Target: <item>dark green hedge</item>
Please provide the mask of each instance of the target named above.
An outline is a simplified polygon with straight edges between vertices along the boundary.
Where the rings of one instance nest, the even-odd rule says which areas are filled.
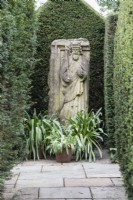
[[[115,41],[114,62],[114,86],[113,84],[114,89],[115,111],[115,127],[116,143],[118,151],[118,156],[121,169],[124,178],[125,184],[129,197],[129,199],[133,200],[133,25],[133,7],[132,0],[121,0],[120,12],[118,16],[118,25],[116,33]]]
[[[115,147],[115,137],[114,133],[115,131],[114,112],[114,100],[113,81],[113,77],[114,65],[113,61],[114,51],[114,39],[117,22],[117,15],[111,15],[107,17],[105,23],[105,34],[104,53],[104,92],[105,98],[104,96],[105,102],[105,115],[106,129],[108,136],[108,142],[110,148]]]
[[[25,110],[29,109],[30,105],[30,83],[31,85],[30,77],[34,68],[35,59],[34,59],[36,39],[35,32],[36,22],[35,17],[34,4],[34,0],[24,1],[26,0],[6,0],[2,1],[0,1],[0,177],[3,177],[10,168],[15,159],[16,159],[21,151],[21,140],[18,135],[20,132],[21,125]],[[2,180],[0,178],[0,183]]]
[[[33,77],[33,81],[32,98],[34,102],[36,102],[35,106],[38,112],[43,112],[47,111],[48,107],[48,83],[47,85],[48,79],[49,64],[50,54],[50,47],[53,40],[58,39],[85,38],[89,40],[91,44],[91,51],[90,74],[90,109],[98,109],[103,106],[103,57],[104,35],[104,22],[102,18],[87,4],[80,0],[66,1],[61,0],[59,1],[49,1],[39,9],[39,19],[38,17],[39,25],[39,29],[37,34],[38,44],[37,53],[37,57],[40,61],[38,63],[35,68],[35,72]]]

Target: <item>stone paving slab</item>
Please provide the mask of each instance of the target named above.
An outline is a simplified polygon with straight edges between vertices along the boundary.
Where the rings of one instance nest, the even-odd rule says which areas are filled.
[[[65,163],[58,163],[54,160],[27,161],[13,168],[13,175],[11,180],[6,181],[5,185],[6,187],[6,191],[4,195],[6,199],[11,200],[12,195],[17,195],[14,200],[93,200],[127,200],[127,197],[125,195],[125,190],[123,187],[123,182],[121,177],[121,173],[119,172],[119,168],[118,164],[111,164],[108,159],[102,159],[97,161],[94,163],[90,163],[85,161]]]
[[[25,180],[18,180],[16,188],[20,188],[31,187],[63,187],[63,180],[62,178],[50,179],[41,179],[37,178],[39,179]]]
[[[16,188],[15,190],[14,185],[5,185],[5,189],[7,193],[12,193],[16,191]]]
[[[36,196],[32,195],[18,195],[20,196],[16,195],[13,197],[13,200],[37,200],[39,199],[34,197]]]
[[[5,185],[14,185],[16,182],[18,178],[19,174],[20,173],[16,174],[12,174],[10,178],[10,179],[5,181]]]
[[[81,187],[86,186],[113,186],[113,184],[110,178],[94,178],[78,179],[69,179],[71,178],[67,179],[67,177],[64,182],[65,182],[65,186],[68,187],[68,186],[72,187],[79,186]]]
[[[79,198],[79,199],[86,198],[90,198],[91,200],[91,194],[89,188],[85,187],[74,187],[76,188],[70,187],[65,187],[63,188],[40,188],[39,197],[39,199],[43,198],[46,199],[50,198],[53,199],[58,198],[56,199],[64,198],[69,199],[76,198],[74,199]]]
[[[7,192],[3,194],[4,199],[8,200],[12,199],[13,195],[14,197],[14,191],[13,193],[9,193]]]
[[[112,181],[115,186],[123,186],[124,184],[122,178],[111,178]]]
[[[32,188],[28,187],[23,189],[18,190],[17,194],[30,195],[31,195],[31,194],[35,196],[36,199],[38,196],[39,188]]]
[[[34,165],[30,166],[17,166],[12,169],[11,172],[16,173],[24,172],[25,173],[30,173],[41,172],[42,168],[42,166],[39,166]]]
[[[26,173],[22,172],[21,174],[20,172],[19,180],[38,180],[36,179],[41,180],[46,178],[44,174],[40,172],[38,174],[37,172],[33,173]]]
[[[56,160],[50,160],[44,159],[46,160],[41,159],[43,160],[37,160],[33,161],[33,160],[21,162],[23,163],[20,165],[25,166],[34,166],[32,165],[36,166],[40,165],[41,166],[43,165],[46,166],[44,165],[48,166],[52,165],[51,166],[53,165],[58,165],[56,166],[63,164],[61,163],[57,163]]]
[[[91,163],[87,164],[83,164],[84,169],[86,173],[86,175],[88,178],[91,177],[121,177],[121,174],[119,170],[119,166],[116,164],[108,164],[96,163],[98,164],[94,163]]]
[[[100,196],[100,198],[107,199],[107,200],[112,198],[116,199],[120,198],[118,199],[122,199],[127,200],[127,197],[125,193],[125,189],[122,187],[91,187],[92,194],[94,199],[96,198],[97,200]]]
[[[42,172],[44,177],[49,178],[51,177],[54,178],[60,177],[65,178],[85,178],[85,175],[84,170],[82,166],[83,165],[72,165],[74,166],[67,165],[69,166],[65,165],[61,165],[59,166],[43,166]]]

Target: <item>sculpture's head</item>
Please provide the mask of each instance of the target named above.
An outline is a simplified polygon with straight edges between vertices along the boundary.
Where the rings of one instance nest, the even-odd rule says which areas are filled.
[[[71,43],[70,48],[71,52],[70,50],[73,60],[77,61],[78,60],[79,60],[80,55],[82,55],[82,49],[80,43]]]

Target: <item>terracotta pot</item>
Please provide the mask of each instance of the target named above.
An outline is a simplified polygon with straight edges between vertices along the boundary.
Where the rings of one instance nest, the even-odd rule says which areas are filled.
[[[62,163],[67,163],[71,161],[72,153],[72,152],[71,148],[68,148],[68,155],[65,149],[60,153],[56,154],[56,161]]]

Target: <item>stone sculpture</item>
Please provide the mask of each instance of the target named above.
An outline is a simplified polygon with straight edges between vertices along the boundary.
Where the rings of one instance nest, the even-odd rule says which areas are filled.
[[[49,94],[49,114],[55,114],[62,120],[68,119],[69,118],[73,115],[79,111],[85,110],[86,112],[88,109],[88,99],[89,85],[88,87],[89,71],[90,49],[89,41],[85,39],[81,38],[77,39],[65,40],[56,40],[52,42],[51,51],[50,67],[49,80],[49,85],[50,89]]]

